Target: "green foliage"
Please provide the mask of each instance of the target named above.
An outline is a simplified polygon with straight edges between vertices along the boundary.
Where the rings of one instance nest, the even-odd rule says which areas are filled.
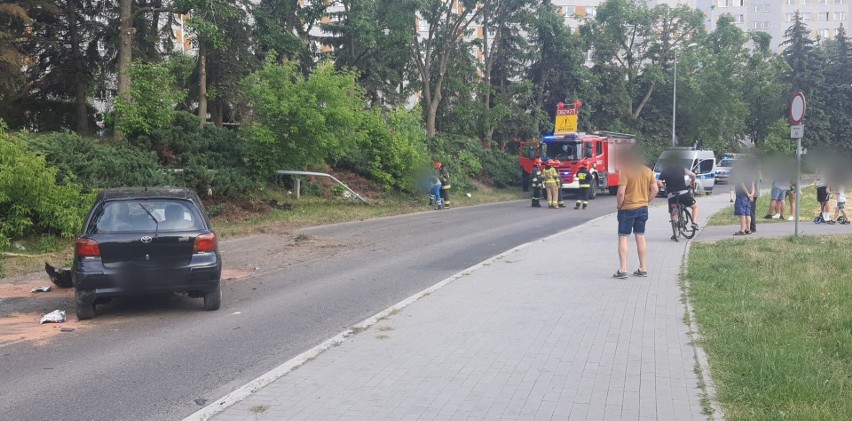
[[[167,126],[152,130],[150,134],[140,136],[134,143],[143,150],[155,151],[160,164],[168,168],[184,170],[176,177],[178,183],[190,187],[203,194],[210,189],[214,195],[238,196],[259,185],[258,179],[251,177],[244,166],[242,140],[237,132],[206,124],[201,127],[199,118],[187,112],[176,112],[174,121]]]
[[[775,154],[788,155],[795,153],[795,148],[796,142],[790,139],[790,129],[786,119],[777,119],[769,128],[766,136],[759,149],[761,153],[771,155]]]
[[[174,120],[174,106],[185,97],[185,93],[178,89],[175,74],[167,64],[161,63],[156,64],[136,62],[130,68],[131,77],[133,81],[128,101],[118,99],[116,103],[116,113],[120,116],[117,120],[121,131],[130,139],[149,133],[154,129],[166,126]]]
[[[454,188],[463,190],[472,188],[471,179],[477,178],[489,181],[499,187],[520,185],[520,172],[517,155],[511,154],[501,150],[493,149],[487,149],[477,140],[462,136],[439,135],[430,142],[430,151],[435,161],[444,163],[451,175]]]
[[[335,164],[355,148],[364,135],[361,129],[365,113],[362,90],[357,86],[355,73],[335,71],[331,64],[324,64],[308,77],[304,77],[292,62],[277,64],[271,56],[262,69],[249,76],[244,83],[244,89],[254,111],[256,118],[243,133],[246,144],[247,161],[256,174],[267,177],[277,169],[316,167],[326,163]]]
[[[57,182],[57,171],[47,166],[44,158],[30,151],[23,140],[0,130],[0,247],[7,247],[12,239],[35,233],[47,233],[58,234],[68,237],[73,236],[82,224],[84,216],[93,199],[92,194],[82,194],[81,186],[68,180]]]
[[[90,191],[103,188],[133,186],[150,186],[174,184],[174,178],[157,164],[156,155],[152,152],[142,151],[123,144],[110,144],[90,138],[83,138],[75,134],[65,133],[33,134],[22,134],[18,137],[23,139],[31,150],[43,156],[47,164],[54,168],[56,182],[61,182],[66,179],[72,179]]]
[[[360,164],[366,163],[368,167],[368,173],[377,183],[385,188],[394,188],[407,191],[415,191],[414,175],[416,170],[427,163],[426,138],[423,129],[419,111],[407,111],[400,109],[391,112],[386,121],[378,111],[367,112],[364,117],[364,129],[366,134],[358,144],[359,154],[364,157],[361,163],[353,162],[356,167]]]

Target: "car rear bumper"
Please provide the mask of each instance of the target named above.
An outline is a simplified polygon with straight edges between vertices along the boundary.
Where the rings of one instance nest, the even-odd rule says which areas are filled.
[[[88,291],[85,295],[93,299],[101,297],[145,295],[161,293],[198,291],[204,293],[212,291],[219,285],[221,276],[221,261],[215,253],[209,253],[203,256],[195,255],[189,265],[175,268],[136,268],[132,270],[121,270],[105,266],[99,259],[85,260],[78,262],[73,269],[74,286],[78,290]]]

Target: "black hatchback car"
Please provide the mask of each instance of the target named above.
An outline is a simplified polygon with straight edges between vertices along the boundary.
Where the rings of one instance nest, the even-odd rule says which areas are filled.
[[[132,296],[173,292],[186,292],[192,297],[203,297],[203,309],[218,310],[221,302],[221,260],[216,237],[202,203],[193,190],[181,188],[120,188],[101,191],[76,241],[72,272],[78,319],[89,319],[95,317],[95,305],[106,301],[115,296]]]

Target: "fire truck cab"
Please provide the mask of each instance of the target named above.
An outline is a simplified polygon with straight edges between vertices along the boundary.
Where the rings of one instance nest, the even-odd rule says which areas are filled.
[[[531,174],[534,159],[540,158],[544,161],[551,159],[560,161],[560,165],[557,169],[563,181],[563,190],[579,190],[579,184],[575,177],[579,169],[584,166],[593,176],[593,186],[590,197],[594,199],[599,191],[607,191],[611,194],[616,194],[619,181],[619,159],[622,149],[635,143],[635,138],[630,135],[608,132],[595,132],[593,133],[575,133],[545,136],[539,141],[522,142],[520,162],[525,175]]]

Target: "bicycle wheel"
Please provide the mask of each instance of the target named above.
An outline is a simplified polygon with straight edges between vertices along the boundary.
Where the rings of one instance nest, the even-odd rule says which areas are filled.
[[[680,215],[682,222],[680,227],[681,233],[685,238],[690,239],[694,238],[698,230],[694,227],[691,212],[684,208],[681,208]]]
[[[681,213],[677,212],[671,217],[672,219],[672,240],[673,240],[677,241],[677,237],[680,232],[679,226],[680,224],[680,214]]]

